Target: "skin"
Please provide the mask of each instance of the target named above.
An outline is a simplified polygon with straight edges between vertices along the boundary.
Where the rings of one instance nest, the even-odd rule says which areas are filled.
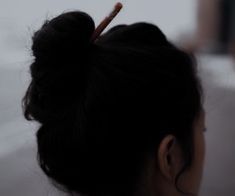
[[[185,172],[181,179],[180,184],[183,188],[184,186],[184,190],[188,190],[187,192],[193,193],[198,196],[198,192],[200,188],[200,183],[202,178],[204,162],[205,154],[205,140],[204,136],[205,128],[205,113],[203,112],[200,118],[196,123],[195,129],[194,132],[194,141],[195,145],[194,146],[195,150],[195,154],[194,158],[193,163],[190,169]]]
[[[158,151],[155,158],[150,160],[148,167],[147,165],[146,177],[144,180],[144,184],[140,185],[141,189],[137,195],[160,196],[179,196],[188,195],[178,191],[175,184],[175,178],[181,169],[184,163],[184,159],[181,148],[176,138],[172,135],[167,135],[161,142]],[[195,120],[194,129],[194,155],[191,167],[186,170],[181,176],[178,182],[178,187],[186,193],[190,193],[189,195],[197,196],[199,191],[203,172],[204,159],[205,155],[205,142],[204,138],[205,126],[205,115],[204,111],[202,111],[199,118]]]

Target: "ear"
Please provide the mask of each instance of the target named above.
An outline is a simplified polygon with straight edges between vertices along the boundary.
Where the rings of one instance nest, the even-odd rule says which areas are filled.
[[[166,135],[168,136],[164,137],[159,146],[158,153],[158,161],[159,169],[162,175],[169,181],[174,182],[175,178],[182,166],[183,161],[182,152],[180,147],[175,136],[171,135]]]

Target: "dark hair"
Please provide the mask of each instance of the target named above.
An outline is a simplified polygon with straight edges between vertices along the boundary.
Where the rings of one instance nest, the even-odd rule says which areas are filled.
[[[118,25],[104,34],[95,42],[89,41],[94,30],[95,26],[91,17],[83,12],[75,11],[62,14],[51,20],[45,22],[41,29],[34,34],[33,39],[32,51],[35,58],[30,67],[32,79],[23,101],[24,113],[27,120],[36,120],[41,124],[37,134],[38,156],[39,163],[43,171],[58,184],[63,186],[68,191],[91,196],[106,195],[133,195],[141,178],[141,174],[144,170],[147,158],[155,153],[162,138],[172,133],[177,139],[182,147],[185,158],[185,166],[182,171],[189,167],[192,161],[193,151],[193,123],[201,111],[201,87],[196,75],[195,61],[191,56],[170,43],[160,29],[154,25],[146,23],[137,23],[129,25]]]

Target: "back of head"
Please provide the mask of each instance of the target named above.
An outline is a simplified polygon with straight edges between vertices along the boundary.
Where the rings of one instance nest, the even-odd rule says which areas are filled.
[[[191,149],[192,125],[195,118],[198,114],[201,106],[200,93],[200,87],[195,72],[194,63],[189,55],[178,49],[170,43],[160,29],[154,25],[146,23],[137,23],[129,25],[121,25],[114,27],[98,38],[97,42],[91,42],[90,39],[95,27],[94,23],[90,16],[82,12],[67,12],[47,22],[34,34],[32,48],[35,59],[30,68],[32,79],[24,99],[25,118],[39,121],[41,125],[37,133],[38,155],[40,166],[49,177],[58,184],[63,186],[66,190],[87,195],[133,195],[141,178],[148,157],[153,154],[162,138],[169,133],[174,134],[179,140],[185,149]],[[185,150],[185,155],[190,163],[191,150]]]

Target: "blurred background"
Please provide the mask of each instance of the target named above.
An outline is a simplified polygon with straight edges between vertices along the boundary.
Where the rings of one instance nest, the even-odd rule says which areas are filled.
[[[124,8],[110,26],[122,23],[131,23],[139,21],[145,21],[153,23],[160,27],[170,40],[187,50],[196,54],[198,61],[199,75],[202,81],[205,93],[205,108],[207,115],[206,122],[208,131],[206,133],[207,151],[204,174],[200,196],[235,196],[235,190],[235,83],[235,63],[234,59],[235,51],[235,12],[235,0],[150,0],[146,1],[138,0],[123,0]],[[21,101],[30,79],[28,69],[32,59],[30,50],[32,33],[40,27],[45,19],[51,18],[65,11],[80,9],[89,13],[94,19],[97,24],[109,13],[116,1],[112,0],[98,0],[94,1],[80,0],[23,0],[19,1],[11,0],[0,0],[0,119],[0,196],[46,196],[63,195],[52,186],[38,167],[36,160],[35,132],[38,124],[28,122],[23,119],[21,107]]]

